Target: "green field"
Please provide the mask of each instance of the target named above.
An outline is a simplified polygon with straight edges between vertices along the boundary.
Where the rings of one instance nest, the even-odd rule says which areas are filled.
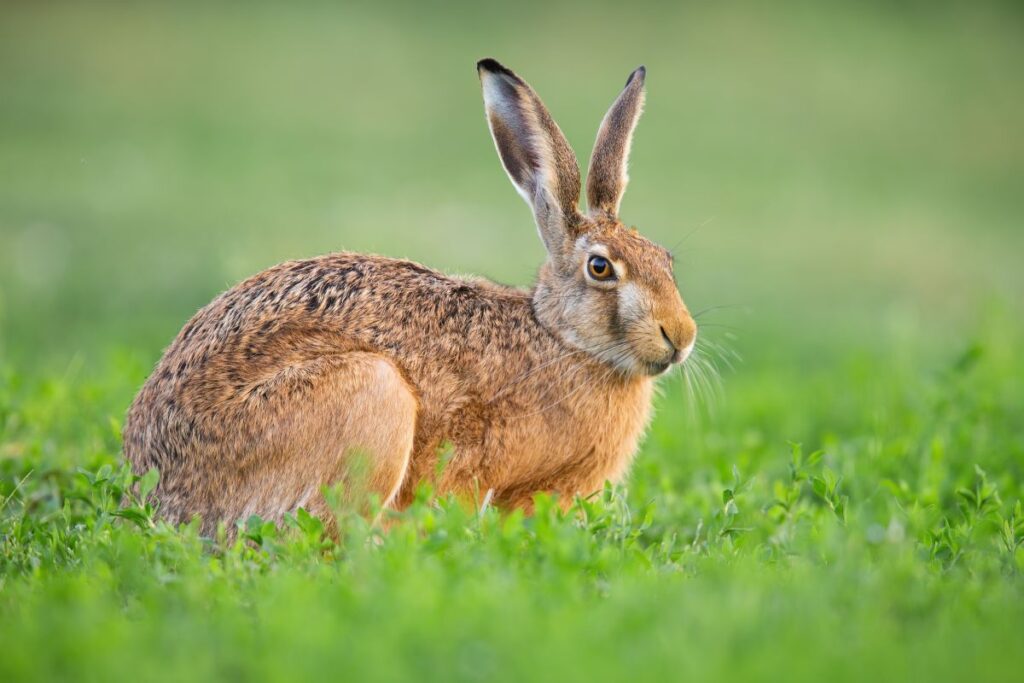
[[[0,680],[609,680],[1021,680],[1024,663],[1024,240],[1024,15],[1014,3],[753,3],[700,5],[523,2],[512,5],[267,3],[25,3],[0,6]],[[162,524],[144,499],[119,506],[131,478],[120,462],[120,425],[127,406],[164,347],[194,311],[236,281],[282,260],[347,248],[412,258],[444,270],[528,285],[543,255],[529,212],[501,170],[486,129],[474,63],[492,55],[518,71],[540,92],[585,164],[599,120],[633,67],[647,65],[648,104],[635,140],[623,218],[677,252],[680,289],[698,320],[718,377],[688,384],[681,373],[664,379],[654,422],[628,482],[562,514],[544,497],[531,518],[422,496],[384,532],[359,516],[342,514],[340,543],[322,538],[317,521],[301,516],[279,530],[253,520],[236,543]]]

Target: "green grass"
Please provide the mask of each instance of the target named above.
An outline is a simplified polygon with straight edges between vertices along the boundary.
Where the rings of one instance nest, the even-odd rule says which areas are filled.
[[[1018,680],[1024,667],[1024,358],[1024,232],[1024,159],[1023,16],[1011,4],[839,5],[796,3],[700,7],[531,3],[497,7],[174,4],[9,4],[0,9],[0,517],[0,680],[157,680],[341,678],[355,680]],[[502,174],[486,131],[472,63],[485,54],[500,58],[532,81],[585,161],[597,123],[632,67],[648,66],[649,105],[637,133],[624,217],[680,254],[680,289],[720,352],[721,381],[692,395],[678,375],[665,381],[653,425],[627,483],[561,514],[544,498],[530,519],[434,499],[428,491],[385,532],[343,511],[339,543],[322,538],[316,521],[301,516],[279,530],[253,520],[236,543],[165,526],[146,499],[119,505],[132,478],[119,461],[121,417],[161,350],[193,311],[233,282],[279,260],[348,248],[412,257],[438,267],[526,284],[542,254],[527,211]]]

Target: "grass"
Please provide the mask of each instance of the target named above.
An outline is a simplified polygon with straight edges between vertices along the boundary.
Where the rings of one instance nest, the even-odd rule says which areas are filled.
[[[543,501],[531,519],[423,497],[384,534],[359,516],[343,516],[341,542],[324,539],[318,523],[301,515],[282,530],[251,519],[241,541],[200,539],[193,527],[173,529],[154,519],[152,507],[137,499],[125,509],[118,505],[132,477],[117,464],[118,429],[106,396],[133,390],[66,379],[22,385],[9,375],[3,394],[6,456],[0,470],[4,484],[0,668],[6,680],[70,678],[176,680],[187,677],[290,679],[328,675],[357,679],[517,680],[552,676],[606,680],[696,677],[812,680],[824,676],[854,680],[864,677],[1013,680],[1024,662],[1017,643],[1023,618],[1024,522],[1021,485],[1020,388],[1005,376],[1013,346],[997,340],[861,406],[858,398],[845,405],[843,425],[830,407],[804,416],[813,442],[789,445],[773,423],[788,420],[786,402],[765,409],[772,374],[754,380],[713,419],[694,420],[685,436],[666,412],[683,398],[680,386],[671,386],[628,491],[610,489],[564,516]],[[879,389],[853,364],[837,372],[856,394]],[[813,405],[823,378],[787,386],[793,402]],[[78,444],[66,450],[55,445],[66,437]]]
[[[488,7],[277,5],[5,5],[0,14],[0,430],[0,680],[351,679],[355,680],[1018,679],[1024,664],[1024,422],[1021,196],[1024,161],[1021,14],[1013,5],[833,6],[797,3],[703,7],[523,4],[516,16]],[[144,495],[120,504],[135,477],[120,463],[120,418],[163,347],[193,311],[230,283],[282,259],[348,248],[412,257],[453,272],[483,272],[506,282],[528,282],[541,254],[525,208],[504,179],[486,133],[471,65],[489,53],[512,65],[536,86],[583,157],[601,115],[628,72],[642,61],[649,69],[649,105],[637,135],[624,216],[680,254],[680,288],[699,319],[721,377],[691,390],[678,374],[664,382],[654,422],[628,481],[562,514],[543,497],[531,518],[433,497],[428,489],[384,531],[339,508],[342,539],[332,542],[302,513],[279,529],[251,519],[235,543],[163,524]]]

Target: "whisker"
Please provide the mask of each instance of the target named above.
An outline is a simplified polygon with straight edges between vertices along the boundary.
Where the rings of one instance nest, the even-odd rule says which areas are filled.
[[[684,383],[689,401],[688,405],[691,417],[695,417],[699,409],[703,408],[713,415],[717,404],[722,399],[722,390],[720,376],[717,368],[707,356],[705,348],[698,346],[688,360],[684,363],[682,372]]]
[[[574,349],[542,363],[521,373],[507,382],[505,387],[493,396],[486,402],[489,404],[513,390],[515,386],[536,373],[554,364],[572,356],[587,352],[582,349]]]
[[[724,329],[735,332],[740,329],[736,326],[726,324],[722,323],[717,323],[703,322],[703,320],[700,324],[700,329],[709,328],[719,328]]]
[[[574,389],[555,401],[535,411],[525,413],[511,417],[510,419],[521,419],[538,415],[547,411],[564,402],[574,396],[586,387],[592,387],[593,385],[587,382],[581,382]],[[600,381],[605,382],[611,377],[612,369],[606,367]],[[574,373],[573,380],[577,378],[582,374],[586,374],[586,368],[578,365],[577,370],[582,371]]]
[[[713,215],[694,227],[685,235],[671,247],[667,250],[671,253],[674,253],[678,247],[679,247],[699,230],[702,229],[712,222],[715,218]]]
[[[630,358],[625,352],[629,347],[629,342],[625,340],[617,340],[600,350],[589,354],[598,360],[608,362],[610,366],[597,366],[602,371],[599,375],[600,382],[605,383],[614,376],[622,362]],[[582,363],[573,364],[570,375],[564,379],[564,383],[570,386],[577,385],[561,397],[537,410],[513,416],[513,419],[519,419],[540,414],[547,411],[569,399],[584,388],[594,385],[585,381],[576,384],[577,380],[589,374],[589,369]]]
[[[706,307],[695,313],[691,314],[691,317],[696,320],[701,316],[710,312],[727,309],[741,308],[745,308],[746,304],[725,304],[723,305],[715,305]]]
[[[698,340],[697,346],[701,348],[710,363],[717,369],[717,365],[714,364],[717,359],[730,370],[735,370],[734,362],[742,362],[742,356],[734,349],[727,347],[708,339]]]

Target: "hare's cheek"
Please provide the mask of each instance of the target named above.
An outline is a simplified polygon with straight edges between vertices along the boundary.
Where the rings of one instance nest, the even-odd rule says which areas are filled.
[[[605,343],[619,336],[617,321],[617,307],[613,299],[606,297],[590,297],[589,301],[582,307],[586,311],[578,318],[582,324],[582,332],[595,343]]]
[[[641,287],[633,282],[626,282],[616,289],[618,317],[626,327],[632,327],[643,323],[644,319],[648,317],[649,305],[649,298]]]

